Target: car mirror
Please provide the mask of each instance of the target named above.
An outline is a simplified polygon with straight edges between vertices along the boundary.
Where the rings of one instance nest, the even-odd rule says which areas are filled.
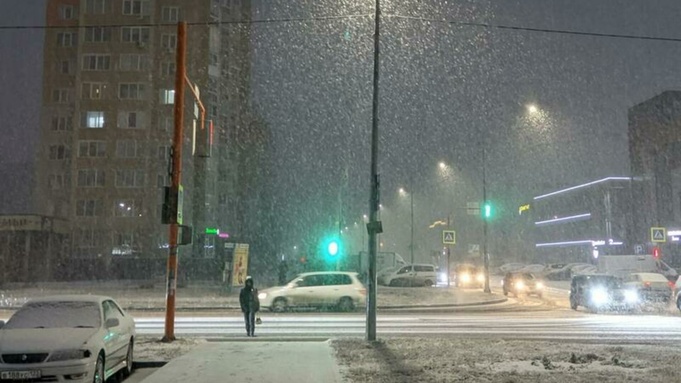
[[[1,320],[0,321],[0,328],[1,330],[4,326],[5,325],[5,321]]]
[[[120,324],[119,320],[116,318],[110,318],[108,319],[107,319],[105,324],[106,326],[106,328],[118,327]]]

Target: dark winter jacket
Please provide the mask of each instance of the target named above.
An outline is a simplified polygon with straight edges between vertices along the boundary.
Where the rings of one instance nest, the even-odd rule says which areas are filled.
[[[259,311],[260,305],[258,297],[258,290],[253,287],[252,284],[247,283],[245,287],[241,289],[240,294],[240,304],[242,312],[255,312]]]

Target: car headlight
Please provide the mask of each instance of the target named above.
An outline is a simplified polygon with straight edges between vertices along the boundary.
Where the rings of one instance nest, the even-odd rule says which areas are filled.
[[[591,300],[594,304],[599,306],[602,305],[607,304],[609,299],[608,294],[606,290],[602,288],[596,288],[598,289],[594,289],[591,293]]]
[[[544,287],[543,283],[541,282],[537,282],[535,286],[536,286],[536,289],[543,289]]]
[[[462,273],[464,274],[461,274],[461,281],[464,283],[469,283],[471,279],[471,278],[470,274],[466,273]]]
[[[50,356],[48,361],[53,362],[69,360],[77,360],[89,358],[91,354],[89,350],[83,350],[74,349],[70,350],[58,350],[53,352]]]
[[[447,281],[447,277],[446,273],[442,272],[443,273],[439,273],[439,281],[441,282],[445,282]]]
[[[267,293],[261,292],[263,293],[259,293],[258,296],[259,299],[266,299],[267,295]]]
[[[479,273],[476,278],[477,282],[481,283],[485,281],[485,275],[483,273]]]
[[[524,289],[525,287],[525,285],[523,281],[518,281],[515,283],[515,287],[518,289]]]
[[[624,293],[624,297],[626,302],[629,303],[635,303],[639,301],[639,296],[637,291],[635,290],[625,290]]]

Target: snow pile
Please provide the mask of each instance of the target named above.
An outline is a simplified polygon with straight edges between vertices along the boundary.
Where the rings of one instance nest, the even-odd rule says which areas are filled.
[[[135,343],[134,358],[135,362],[156,362],[169,361],[185,354],[189,352],[198,346],[206,343],[206,339],[196,338],[181,338],[169,343],[163,342],[157,337],[142,336],[138,336]]]
[[[384,383],[403,382],[553,382],[648,382],[681,381],[681,372],[676,367],[681,360],[677,348],[671,346],[587,344],[513,340],[509,341],[482,338],[472,339],[446,338],[389,338],[372,343],[355,339],[339,339],[332,342],[342,373],[348,382],[375,382]]]

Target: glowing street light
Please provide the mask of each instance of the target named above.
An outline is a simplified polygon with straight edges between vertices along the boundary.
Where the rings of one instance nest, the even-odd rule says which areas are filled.
[[[536,104],[528,104],[527,107],[527,111],[531,114],[537,114],[539,111],[539,109]]]

